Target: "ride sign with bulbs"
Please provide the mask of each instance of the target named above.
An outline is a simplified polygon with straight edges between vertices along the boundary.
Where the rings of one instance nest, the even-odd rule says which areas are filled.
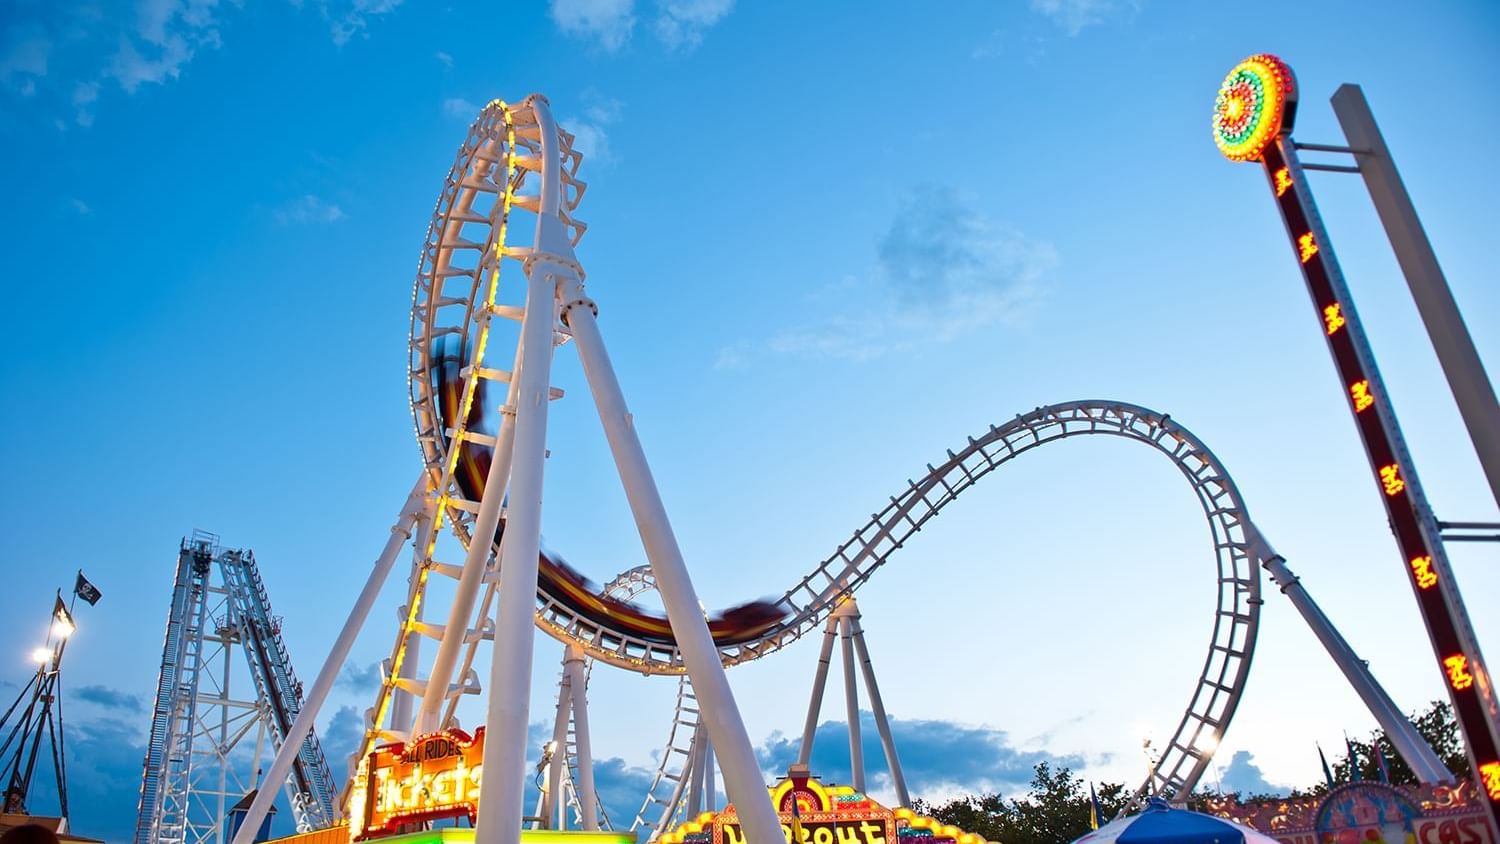
[[[1451,575],[1437,522],[1429,508],[1353,302],[1318,212],[1291,137],[1297,103],[1297,84],[1291,69],[1275,55],[1259,54],[1242,61],[1224,78],[1213,108],[1213,135],[1220,152],[1233,161],[1261,161],[1311,298],[1320,335],[1324,336],[1340,380],[1340,393],[1349,408],[1370,462],[1373,482],[1386,509],[1415,596],[1428,631],[1436,662],[1463,732],[1481,797],[1487,800],[1491,822],[1500,828],[1500,706],[1466,611]]]
[[[390,835],[411,824],[453,817],[467,818],[472,826],[477,814],[484,745],[484,727],[479,727],[472,736],[462,730],[453,728],[417,737],[411,741],[378,745],[367,759],[364,787],[351,803],[350,837],[354,840]]]

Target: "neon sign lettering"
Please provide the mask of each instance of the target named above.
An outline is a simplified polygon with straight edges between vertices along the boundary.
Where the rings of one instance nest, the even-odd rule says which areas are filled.
[[[1299,236],[1297,243],[1300,261],[1305,264],[1319,251],[1318,246],[1315,241],[1313,233],[1308,232]]]
[[[787,844],[887,844],[886,824],[866,820],[858,821],[851,820],[835,822],[801,822],[801,839],[795,840],[792,826],[786,823],[780,825]],[[744,833],[738,824],[723,824],[724,844],[746,844]]]
[[[1327,335],[1332,335],[1346,324],[1346,320],[1342,314],[1340,304],[1336,303],[1323,308],[1323,312]]]
[[[1388,496],[1395,496],[1405,489],[1405,481],[1399,477],[1399,468],[1397,464],[1390,464],[1380,468],[1379,472],[1384,492]]]
[[[790,844],[910,844],[914,841],[925,844],[989,844],[983,837],[919,814],[907,808],[887,808],[868,796],[845,786],[829,786],[806,774],[792,775],[769,789],[773,806],[777,807],[783,839]],[[722,812],[707,812],[680,824],[657,839],[660,844],[685,844],[708,841],[718,844],[749,844],[739,816],[732,805]]]
[[[472,738],[461,730],[452,729],[419,737],[410,742],[380,745],[370,754],[364,805],[364,824],[356,833],[360,839],[393,833],[402,825],[425,820],[466,816],[472,820],[476,817],[482,776],[484,732],[481,727]]]
[[[1289,168],[1283,167],[1275,172],[1274,176],[1276,196],[1280,198],[1292,185]]]
[[[1455,654],[1444,659],[1443,663],[1447,671],[1450,684],[1455,690],[1462,691],[1471,687],[1474,680],[1473,676],[1468,670],[1468,657],[1462,654]]]
[[[1492,799],[1500,800],[1500,762],[1488,762],[1480,766],[1480,779],[1488,795]]]
[[[1436,584],[1437,576],[1432,570],[1432,559],[1429,554],[1411,559],[1410,565],[1419,588],[1425,590]]]
[[[1351,397],[1355,407],[1356,412],[1362,412],[1374,403],[1374,398],[1370,391],[1368,379],[1354,383],[1350,387]]]

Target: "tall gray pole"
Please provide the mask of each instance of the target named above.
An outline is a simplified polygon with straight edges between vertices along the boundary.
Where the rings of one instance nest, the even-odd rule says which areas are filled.
[[[812,689],[811,696],[798,756],[798,764],[806,767],[809,762],[815,736],[817,720],[820,715],[839,619],[836,614],[830,616],[826,625]]]
[[[1331,102],[1418,309],[1496,501],[1500,506],[1500,405],[1432,247],[1360,86],[1345,83],[1332,95]]]
[[[870,701],[875,723],[885,756],[899,806],[905,808],[910,806],[910,800],[886,711],[881,696],[856,609],[851,619],[853,643],[861,665],[862,674]]]
[[[585,653],[577,644],[569,644],[566,649],[565,670],[570,678],[572,701],[572,716],[578,780],[574,784],[580,807],[582,829],[589,831],[598,831],[597,793],[595,786],[586,696]]]
[[[738,706],[728,682],[720,654],[712,638],[687,567],[647,461],[596,321],[593,302],[586,297],[577,274],[564,279],[561,287],[562,313],[573,335],[575,345],[664,606],[700,707],[701,717],[717,753],[729,799],[736,806],[747,841],[756,844],[776,844],[784,841],[781,826]],[[515,844],[515,838],[503,843],[476,839],[476,844]],[[526,594],[525,600],[535,603],[535,594]]]
[[[1397,752],[1424,785],[1454,781],[1453,775],[1371,674],[1367,664],[1361,660],[1286,565],[1285,560],[1260,537],[1258,552],[1262,565],[1302,616],[1381,727]]]
[[[475,844],[519,844],[523,821],[526,778],[525,761],[535,624],[534,620],[539,554],[550,374],[556,310],[554,264],[540,261],[527,267],[528,291],[522,324],[523,360],[513,376],[518,384],[507,524],[501,542],[499,584],[486,720],[485,774],[480,783],[480,806],[474,833]],[[490,539],[484,535],[471,536],[470,549]],[[555,130],[550,124],[543,126],[544,151],[546,141]],[[539,227],[556,216],[540,216]]]
[[[540,813],[543,828],[565,828],[560,825],[554,825],[554,806],[562,796],[564,766],[566,757],[567,730],[571,709],[571,678],[565,668],[560,681],[554,728],[551,742],[552,750],[545,780],[545,795]]]
[[[855,676],[855,661],[851,628],[852,620],[847,614],[840,618],[840,641],[845,685],[846,711],[850,749],[851,775],[852,785],[857,792],[864,793],[866,789],[859,715],[859,699]]]

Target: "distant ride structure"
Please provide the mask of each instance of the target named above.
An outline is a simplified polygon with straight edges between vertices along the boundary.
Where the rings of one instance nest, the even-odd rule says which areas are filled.
[[[1298,93],[1295,75],[1281,59],[1263,53],[1243,61],[1226,76],[1214,104],[1213,131],[1217,147],[1231,160],[1261,162],[1313,305],[1314,321],[1327,344],[1347,404],[1370,464],[1372,480],[1387,513],[1405,570],[1428,633],[1437,666],[1465,738],[1466,747],[1494,829],[1500,833],[1500,703],[1448,560],[1444,540],[1476,538],[1456,535],[1433,515],[1354,301],[1314,201],[1307,171],[1360,172],[1370,191],[1473,440],[1477,455],[1500,504],[1500,408],[1481,362],[1366,101],[1358,86],[1344,84],[1331,100],[1349,141],[1349,145],[1301,144],[1293,139]],[[1302,164],[1299,150],[1350,154],[1356,165]]]
[[[60,830],[66,832],[69,816],[61,673],[63,656],[70,638],[77,629],[72,611],[58,592],[49,620],[45,643],[34,650],[31,656],[37,667],[0,719],[0,776],[5,784],[0,796],[0,815],[39,815],[31,800],[31,788],[40,763],[51,766],[60,821]],[[79,572],[79,584],[87,583]]]
[[[180,545],[142,781],[134,844],[223,844],[231,838],[231,812],[248,793],[285,794],[299,832],[333,825],[337,786],[313,732],[292,743],[292,765],[282,778],[262,777],[262,761],[284,745],[289,728],[300,711],[302,689],[281,636],[281,618],[274,615],[252,551],[222,547],[217,536],[198,530]],[[260,824],[245,824],[252,835]]]

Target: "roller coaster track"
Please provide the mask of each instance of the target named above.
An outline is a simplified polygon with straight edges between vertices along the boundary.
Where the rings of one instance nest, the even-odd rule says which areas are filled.
[[[1080,435],[1101,434],[1142,442],[1169,457],[1193,487],[1211,527],[1219,584],[1212,639],[1199,682],[1176,732],[1165,748],[1145,790],[1172,795],[1192,786],[1208,764],[1210,749],[1237,706],[1254,645],[1260,602],[1259,570],[1249,521],[1231,478],[1202,442],[1164,415],[1119,401],[1080,401],[1039,408],[972,438],[895,497],[774,603],[783,621],[760,634],[719,648],[726,666],[757,659],[779,650],[819,627],[841,595],[852,594],[952,500],[1003,463],[1044,444]],[[540,133],[529,99],[515,106],[491,102],[471,127],[446,180],[429,229],[413,290],[408,379],[417,442],[439,498],[438,521],[446,520],[466,549],[473,533],[484,479],[471,455],[495,445],[495,436],[478,428],[484,414],[470,412],[486,383],[509,383],[511,371],[486,364],[492,328],[519,321],[525,309],[505,302],[499,274],[506,261],[528,262],[534,248],[506,241],[516,213],[535,213],[538,195],[526,191],[542,168]],[[684,674],[683,661],[674,641],[647,639],[615,624],[609,613],[581,611],[540,582],[536,598],[536,624],[561,642],[578,644],[592,659],[646,674]],[[559,129],[562,193],[560,216],[574,245],[586,229],[572,217],[586,186],[576,178],[581,157],[572,149],[572,137]],[[456,346],[463,380],[456,411],[445,415],[433,371],[436,350]],[[446,713],[452,714],[457,694],[479,690],[469,679],[474,645],[482,639],[498,572],[488,571],[479,622],[466,631],[464,660]],[[458,577],[463,567],[432,561],[430,570]],[[379,702],[364,746],[372,741],[386,705]],[[554,325],[558,343],[569,339],[565,324]],[[391,665],[400,666],[399,641]],[[441,637],[441,626],[423,627]],[[468,472],[466,493],[459,473]],[[388,678],[383,695],[395,684]]]
[[[1167,456],[1191,484],[1209,522],[1218,571],[1218,594],[1212,639],[1198,683],[1177,729],[1164,747],[1142,792],[1173,797],[1188,793],[1205,770],[1215,744],[1234,714],[1247,675],[1256,637],[1261,601],[1258,551],[1246,510],[1228,473],[1202,442],[1166,415],[1120,402],[1081,401],[1040,408],[986,432],[929,469],[921,482],[908,482],[907,488],[781,599],[782,605],[795,608],[792,622],[752,650],[758,656],[774,651],[818,626],[832,609],[832,598],[852,593],[948,503],[998,466],[1027,451],[1071,437],[1100,434],[1142,442]],[[669,828],[683,794],[697,721],[690,685],[685,676],[679,680],[678,701],[652,783],[632,828],[646,827],[655,835]],[[651,588],[649,567],[635,567],[610,584],[631,584],[630,597]]]

